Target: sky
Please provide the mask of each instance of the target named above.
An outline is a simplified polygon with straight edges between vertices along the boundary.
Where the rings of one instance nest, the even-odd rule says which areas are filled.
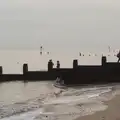
[[[108,49],[107,48],[109,44],[113,49],[120,47],[120,0],[0,0],[0,49],[21,49],[19,50],[28,49],[39,49],[41,45],[45,47],[45,49],[52,50],[69,50],[83,50],[88,49],[86,50],[92,51],[104,49]]]

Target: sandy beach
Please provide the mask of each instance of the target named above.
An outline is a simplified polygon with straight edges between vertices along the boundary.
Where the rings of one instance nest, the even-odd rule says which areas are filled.
[[[108,107],[105,111],[96,112],[95,114],[91,115],[84,116],[76,119],[77,120],[120,120],[120,95],[117,95],[116,97],[109,101],[105,102],[105,104],[109,106]]]

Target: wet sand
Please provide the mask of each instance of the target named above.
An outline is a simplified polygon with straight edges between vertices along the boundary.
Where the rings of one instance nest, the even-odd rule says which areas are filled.
[[[104,103],[107,105],[108,105],[108,107],[105,111],[101,111],[97,112],[92,115],[89,115],[78,118],[75,120],[120,120],[120,95],[117,95],[116,97],[111,100],[107,102]]]

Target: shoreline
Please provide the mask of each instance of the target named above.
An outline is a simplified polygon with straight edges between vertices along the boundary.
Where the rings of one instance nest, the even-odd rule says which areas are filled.
[[[98,111],[90,115],[82,116],[74,120],[120,120],[120,111],[119,113],[120,109],[120,95],[116,95],[114,98],[108,101],[106,101],[103,103],[109,107],[105,110],[103,111]]]

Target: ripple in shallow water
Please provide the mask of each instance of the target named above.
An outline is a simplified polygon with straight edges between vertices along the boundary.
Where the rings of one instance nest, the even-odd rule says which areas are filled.
[[[91,88],[92,87],[82,88],[76,89],[74,88],[70,88],[65,90],[60,94],[56,97],[54,93],[56,92],[56,89],[51,90],[51,93],[44,94],[40,94],[40,96],[33,99],[30,99],[26,101],[2,106],[1,104],[0,109],[0,117],[4,119],[3,120],[27,120],[27,119],[32,120],[56,120],[56,119],[61,120],[72,120],[80,116],[91,114],[92,114],[97,111],[101,110],[105,110],[107,107],[108,106],[104,105],[102,101],[109,100],[113,98],[115,94],[120,92],[118,92],[120,87],[112,86],[105,86],[103,87],[99,86],[101,87],[97,87]],[[62,89],[57,89],[58,94],[59,92]],[[3,118],[6,117],[8,118]]]

